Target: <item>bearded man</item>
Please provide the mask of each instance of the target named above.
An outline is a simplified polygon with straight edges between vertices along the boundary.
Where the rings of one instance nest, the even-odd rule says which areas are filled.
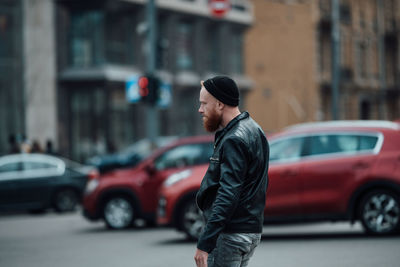
[[[269,145],[266,137],[260,126],[250,117],[248,112],[240,113],[239,108],[239,91],[237,85],[231,78],[224,76],[217,76],[201,83],[199,112],[202,116],[205,129],[210,132],[215,132],[214,151],[210,161],[209,167],[203,179],[196,198],[197,205],[202,210],[206,223],[197,244],[197,248],[194,258],[197,266],[201,267],[206,266],[247,266],[248,262],[260,240],[264,218],[263,218],[268,180]]]

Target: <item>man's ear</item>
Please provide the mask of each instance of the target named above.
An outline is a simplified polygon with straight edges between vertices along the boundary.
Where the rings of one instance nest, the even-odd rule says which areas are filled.
[[[217,101],[217,109],[221,111],[224,109],[225,105],[225,104],[219,101]]]

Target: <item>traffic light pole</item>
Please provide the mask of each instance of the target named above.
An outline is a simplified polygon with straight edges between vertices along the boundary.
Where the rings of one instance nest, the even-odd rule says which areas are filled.
[[[146,68],[146,73],[150,75],[154,75],[156,68],[156,52],[157,30],[157,16],[156,11],[155,0],[148,0],[146,8],[147,30],[147,53],[146,57],[147,61]],[[159,134],[158,123],[159,122],[158,117],[157,107],[153,104],[147,104],[147,123],[147,135],[151,142],[154,147],[156,139]]]

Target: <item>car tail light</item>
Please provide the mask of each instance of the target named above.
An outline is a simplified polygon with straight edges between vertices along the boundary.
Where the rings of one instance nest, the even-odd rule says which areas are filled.
[[[88,176],[89,180],[95,179],[99,177],[99,173],[97,169],[92,169],[94,170],[89,171]]]

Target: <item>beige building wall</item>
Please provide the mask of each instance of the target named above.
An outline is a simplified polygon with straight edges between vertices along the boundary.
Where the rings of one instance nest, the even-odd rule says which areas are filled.
[[[254,86],[247,99],[246,107],[266,132],[276,131],[286,126],[301,122],[332,119],[331,94],[332,87],[331,64],[331,25],[331,0],[253,0],[255,17],[253,26],[248,32],[245,43],[246,74],[254,80]],[[362,119],[378,119],[393,120],[400,119],[400,29],[400,0],[383,1],[369,0],[340,0],[340,62],[341,72],[338,107],[339,119],[351,120]],[[379,63],[383,54],[384,68]],[[383,48],[379,49],[381,43]]]
[[[246,106],[250,113],[266,132],[273,132],[291,124],[316,120],[319,115],[319,99],[316,81],[315,53],[316,49],[315,32],[315,12],[312,1],[275,1],[253,0],[255,16],[255,21],[252,28],[248,32],[245,41],[246,72],[255,82],[253,90],[248,96]]]

